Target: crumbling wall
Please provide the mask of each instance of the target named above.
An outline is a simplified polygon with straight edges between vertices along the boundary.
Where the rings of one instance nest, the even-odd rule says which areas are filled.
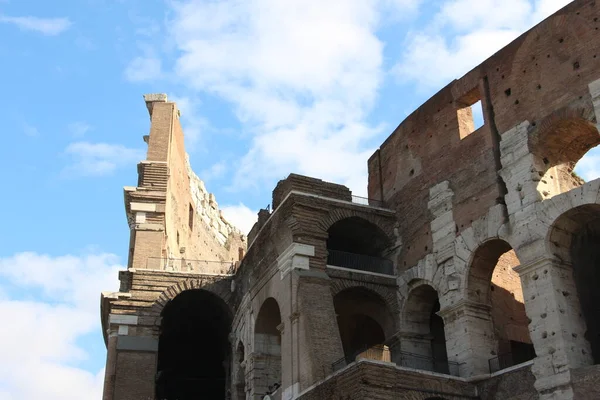
[[[130,248],[132,267],[203,273],[232,273],[232,264],[242,258],[246,248],[246,237],[224,218],[213,195],[208,193],[203,183],[191,169],[184,144],[184,137],[179,120],[179,112],[175,103],[167,101],[166,95],[146,95],[146,101],[151,117],[150,135],[144,139],[148,142],[147,160],[140,162],[138,188],[126,188],[126,207],[133,231]]]
[[[427,208],[427,190],[438,183],[447,179],[454,193],[453,206],[457,232],[464,230],[475,220],[485,215],[492,205],[504,202],[505,185],[496,172],[501,168],[498,144],[500,135],[525,120],[531,123],[529,135],[533,137],[540,131],[550,128],[555,119],[566,116],[594,121],[588,84],[598,78],[600,63],[600,42],[596,39],[600,28],[598,4],[591,0],[574,2],[517,39],[461,78],[450,83],[405,119],[369,160],[369,197],[383,200],[401,215],[400,229],[404,244],[399,260],[400,268],[409,268],[426,255],[431,247],[431,235],[428,224],[430,217]],[[542,166],[535,181],[546,180],[540,189],[548,197],[580,185],[580,181],[571,175],[572,165],[562,165],[561,151],[575,139],[576,161],[592,146],[600,142],[600,137],[582,131],[593,129],[571,124],[567,135],[559,128],[555,136],[568,138],[563,143],[541,138],[540,147],[533,151]],[[483,127],[464,135],[470,114],[462,111],[477,100],[481,100],[484,119]],[[546,170],[553,167],[557,171],[544,177]],[[557,157],[554,163],[552,150]]]

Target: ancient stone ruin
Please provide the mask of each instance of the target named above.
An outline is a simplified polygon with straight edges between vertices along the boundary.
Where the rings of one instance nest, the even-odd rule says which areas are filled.
[[[260,211],[255,225],[246,238],[223,217],[215,199],[189,167],[177,107],[163,95],[145,95],[151,121],[147,158],[138,165],[138,186],[124,188],[126,213],[131,231],[128,267],[119,274],[120,291],[101,293],[101,315],[107,350],[104,400],[283,399],[530,400],[600,399],[600,179],[585,183],[572,171],[576,162],[600,141],[600,1],[578,0],[554,14],[458,80],[451,82],[403,121],[368,160],[368,199],[357,198],[344,186],[292,173],[274,188],[271,209]],[[476,127],[472,107],[481,104],[484,124]]]

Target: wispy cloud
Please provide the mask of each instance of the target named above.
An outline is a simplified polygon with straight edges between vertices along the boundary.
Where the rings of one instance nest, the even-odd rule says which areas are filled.
[[[0,15],[0,23],[5,23],[14,25],[23,30],[37,32],[45,35],[52,36],[58,35],[71,27],[72,23],[68,18],[43,18],[31,16],[11,17],[13,16]]]
[[[80,343],[84,336],[101,331],[97,310],[99,297],[89,295],[104,290],[114,290],[118,289],[117,270],[125,268],[120,266],[115,255],[102,253],[79,256],[70,255],[55,257],[33,252],[24,252],[0,259],[0,294],[0,313],[11,321],[11,325],[0,329],[0,351],[3,355],[0,361],[0,398],[62,400],[66,399],[101,398],[104,369],[92,372],[73,366],[86,359],[90,356]],[[104,346],[101,340],[93,346]]]
[[[239,205],[230,205],[222,206],[221,209],[224,215],[228,222],[229,222],[239,229],[245,234],[248,234],[250,230],[254,224],[257,220],[257,212],[251,209],[242,203],[237,204]]]
[[[81,121],[77,121],[69,124],[67,128],[68,128],[69,133],[74,137],[83,137],[92,127],[88,124],[85,122]]]
[[[144,158],[144,151],[140,149],[129,148],[121,145],[102,143],[76,142],[68,145],[64,152],[72,158],[72,163],[63,170],[63,177],[100,176],[107,175],[112,173],[119,167],[131,165],[136,163]]]
[[[136,57],[126,66],[125,75],[126,79],[132,82],[139,82],[157,79],[161,76],[162,69],[161,64],[161,60],[157,56],[150,56]]]
[[[22,128],[25,135],[31,137],[35,137],[39,136],[39,130],[34,126],[27,123],[24,123]]]
[[[441,87],[453,79],[458,78],[513,40],[524,31],[567,4],[571,0],[451,0],[442,2],[439,10],[430,23],[425,25],[419,30],[410,33],[397,65],[393,68],[393,72],[402,83],[416,83],[417,88],[428,92]]]
[[[202,179],[206,182],[216,179],[222,178],[228,170],[227,161],[220,161],[215,163],[208,168],[203,170],[200,175]]]
[[[244,134],[250,134],[250,149],[237,162],[232,187],[241,190],[254,186],[258,188],[293,171],[314,175],[348,184],[364,195],[366,191],[366,160],[375,147],[369,142],[382,131],[380,126],[369,123],[367,119],[383,79],[383,44],[376,34],[384,17],[389,14],[401,15],[414,10],[419,0],[366,0],[299,1],[251,0],[244,2],[233,1],[217,2],[184,1],[172,3],[171,42],[177,51],[175,75],[192,92],[214,95],[232,104],[235,114],[244,127]],[[155,72],[160,69],[156,66],[150,69]]]
[[[193,152],[197,147],[201,140],[203,132],[208,129],[210,124],[200,113],[198,109],[200,102],[199,100],[186,96],[171,95],[169,100],[176,102],[178,108],[181,112],[181,120],[184,131],[187,150]]]

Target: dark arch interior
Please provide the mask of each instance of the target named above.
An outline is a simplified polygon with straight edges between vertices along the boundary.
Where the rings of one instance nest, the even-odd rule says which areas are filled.
[[[350,217],[339,221],[332,225],[328,230],[329,236],[327,240],[327,248],[331,250],[343,251],[344,252],[374,256],[380,256],[383,250],[387,248],[390,244],[388,239],[384,232],[378,227],[370,222],[358,217]]]
[[[385,303],[378,295],[366,289],[357,287],[344,290],[334,297],[334,307],[338,318],[338,326],[346,359],[352,361],[360,353],[373,346],[384,344],[386,336],[385,332],[393,330],[391,316]]]
[[[592,220],[588,222],[575,233],[571,245],[573,275],[579,298],[582,313],[586,322],[587,329],[585,337],[590,344],[595,365],[600,363],[600,290],[597,289],[600,287],[600,216],[596,215]]]
[[[190,290],[182,293],[166,305],[162,313],[162,321],[158,357],[156,395],[158,400],[187,400],[198,399],[221,400],[225,398],[227,372],[225,367],[229,361],[229,349],[228,336],[231,324],[231,316],[225,303],[215,295],[203,290]]]
[[[430,328],[430,332],[432,336],[431,342],[433,359],[436,361],[435,370],[440,370],[446,373],[449,373],[448,368],[448,361],[444,323],[443,319],[437,314],[440,310],[440,305],[439,300],[436,300],[431,311],[429,323]]]
[[[412,333],[412,340],[407,340],[405,349],[407,353],[402,359],[403,365],[414,368],[429,370],[446,374],[450,373],[447,353],[445,332],[443,319],[437,314],[440,309],[440,304],[436,290],[428,285],[420,285],[410,292],[405,309],[404,318],[405,329]]]

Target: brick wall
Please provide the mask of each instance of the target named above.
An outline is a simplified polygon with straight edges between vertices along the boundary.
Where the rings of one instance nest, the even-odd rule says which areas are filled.
[[[411,267],[428,252],[424,248],[431,248],[429,225],[430,216],[427,209],[427,190],[441,181],[448,180],[454,193],[454,218],[459,232],[470,226],[471,222],[486,214],[490,206],[503,201],[504,188],[496,173],[499,167],[498,135],[525,120],[532,122],[532,136],[536,131],[536,123],[542,124],[548,116],[579,101],[589,103],[588,83],[600,77],[600,42],[597,38],[599,28],[600,4],[594,1],[576,1],[523,35],[461,78],[452,82],[431,98],[404,120],[369,160],[369,197],[384,200],[402,216],[400,230],[405,244],[399,262]],[[485,123],[483,127],[462,138],[460,131],[459,110],[476,98],[481,99]],[[573,179],[559,172],[560,185],[573,187]],[[539,145],[540,159],[548,156],[542,153],[549,150],[549,142]],[[583,112],[576,108],[573,115],[586,114],[588,106],[583,106]]]
[[[323,181],[323,180],[295,174],[290,174],[286,179],[279,181],[273,192],[272,209],[276,209],[279,205],[292,190],[320,195],[326,197],[348,201],[351,201],[352,197],[351,191],[345,186],[333,183]]]

